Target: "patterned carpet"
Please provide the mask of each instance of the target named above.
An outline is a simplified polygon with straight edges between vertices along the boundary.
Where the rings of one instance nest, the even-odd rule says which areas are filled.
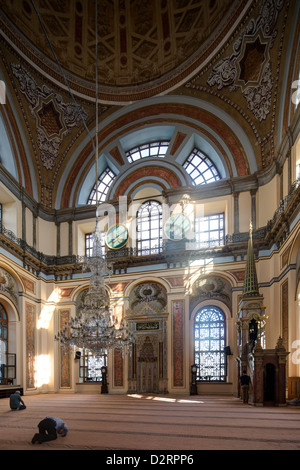
[[[23,397],[27,408],[22,411],[10,411],[8,398],[0,399],[0,450],[97,450],[116,451],[167,450],[171,452],[178,451],[209,450],[300,450],[300,407],[255,407],[243,404],[240,399],[229,397],[176,396],[128,395],[43,394]],[[37,429],[38,422],[46,416],[54,416],[63,419],[70,429],[69,434],[54,441],[32,445],[31,440]]]

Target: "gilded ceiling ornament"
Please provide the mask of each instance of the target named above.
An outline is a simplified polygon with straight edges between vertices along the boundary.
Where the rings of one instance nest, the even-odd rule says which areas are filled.
[[[248,23],[246,27],[233,46],[233,54],[219,61],[214,67],[207,81],[209,86],[216,86],[219,90],[227,86],[231,92],[240,89],[248,104],[248,107],[258,121],[265,120],[270,112],[271,108],[272,89],[273,85],[272,70],[272,66],[269,55],[270,50],[273,46],[274,41],[277,35],[276,23],[278,18],[278,15],[283,5],[283,0],[265,0],[262,6],[259,17],[256,20],[252,18]]]
[[[73,127],[79,127],[83,119],[87,119],[87,114],[84,110],[73,103],[64,103],[61,96],[45,85],[39,86],[27,70],[19,64],[11,64],[13,74],[18,80],[19,84],[19,88],[28,101],[31,114],[36,121],[37,135],[37,145],[40,151],[40,156],[42,163],[46,170],[50,170],[55,166],[56,158],[58,157],[61,144],[64,136],[68,134]]]

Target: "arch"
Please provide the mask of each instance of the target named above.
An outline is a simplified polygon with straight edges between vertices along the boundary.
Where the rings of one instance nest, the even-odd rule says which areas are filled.
[[[296,2],[295,10],[292,22],[289,29],[289,38],[285,54],[285,62],[283,65],[282,84],[279,99],[277,100],[279,103],[279,107],[277,123],[277,149],[279,149],[285,132],[291,124],[292,118],[296,111],[295,97],[299,94],[299,83],[294,83],[299,80],[300,62],[299,47],[300,49],[299,34],[300,29],[299,22],[299,15],[300,7],[299,2]]]
[[[165,313],[167,308],[167,292],[165,288],[162,283],[156,281],[150,281],[148,278],[143,281],[139,280],[140,282],[131,287],[128,297],[129,308],[128,313],[136,315],[141,314],[155,315],[161,313]]]
[[[7,314],[8,322],[8,335],[7,352],[11,357],[15,356],[16,359],[17,369],[15,370],[17,383],[21,383],[21,367],[18,367],[18,363],[21,364],[22,353],[21,352],[21,347],[22,341],[21,341],[20,316],[15,304],[12,301],[12,300],[2,293],[0,293],[0,302],[3,306]],[[13,379],[14,377],[9,374],[5,377]],[[3,363],[8,364],[5,359]]]
[[[0,351],[0,355],[1,353],[5,353],[7,352],[8,340],[8,316],[6,311],[2,303],[0,301]]]
[[[196,307],[204,302],[204,301],[213,303],[220,302],[220,308],[227,307],[229,314],[229,318],[232,318],[232,280],[223,274],[213,270],[212,272],[202,274],[195,277],[191,283],[189,290],[190,294],[190,315],[192,315]]]
[[[224,280],[230,284],[231,288],[237,287],[238,283],[237,280],[234,275],[229,271],[224,272],[224,271],[219,270],[214,267],[213,270],[208,273],[195,272],[191,277],[190,280],[190,284],[191,286],[199,279],[207,277],[208,275],[212,275],[217,276],[224,279]]]
[[[24,127],[18,110],[12,97],[11,82],[4,73],[0,69],[0,79],[6,83],[6,104],[0,107],[0,145],[1,163],[18,182],[25,187],[29,194],[38,200],[39,194],[37,181],[39,180],[38,175],[34,179],[32,175],[37,175],[35,163],[26,156],[34,153],[30,148],[28,136],[24,132]],[[5,152],[3,147],[5,145]],[[13,95],[15,94],[13,90]]]
[[[162,278],[157,278],[153,276],[149,276],[149,275],[145,276],[141,275],[143,276],[139,276],[139,278],[132,281],[127,284],[124,290],[124,296],[125,298],[129,298],[130,294],[137,286],[146,282],[152,282],[157,283],[157,284],[162,286],[166,292],[167,295],[170,291],[170,285]]]
[[[2,303],[5,309],[8,316],[8,321],[11,322],[19,322],[20,320],[20,315],[18,310],[16,306],[8,296],[1,292],[0,295],[0,303]]]
[[[80,303],[82,300],[83,295],[88,292],[90,285],[90,283],[87,284],[83,286],[82,285],[72,294],[73,302],[75,302],[75,314],[76,314],[80,305]],[[111,291],[108,285],[106,283],[105,286],[105,291],[108,298],[111,298]]]
[[[74,303],[76,303],[77,300],[79,295],[85,290],[88,289],[89,285],[89,280],[87,280],[85,284],[81,283],[81,285],[75,288],[71,295],[71,301]]]
[[[215,299],[207,299],[200,302],[195,306],[191,312],[190,319],[191,322],[194,322],[194,319],[197,312],[203,308],[209,306],[213,305],[220,309],[223,313],[225,315],[226,323],[233,320],[232,319],[232,313],[228,306],[223,302],[219,300]],[[227,336],[225,340],[228,340]]]
[[[113,121],[109,118],[103,120],[99,134],[99,140],[101,144],[99,148],[99,154],[111,145],[130,133],[142,128],[146,131],[149,126],[159,126],[159,124],[170,126],[186,126],[197,133],[201,132],[203,137],[208,133],[216,146],[220,146],[220,152],[227,156],[230,168],[229,173],[235,176],[245,176],[258,170],[258,166],[248,137],[237,121],[223,111],[220,116],[220,111],[213,105],[200,100],[196,100],[185,97],[176,96],[176,104],[173,97],[163,97],[155,98],[150,102],[136,103],[118,111],[115,115]],[[69,163],[68,170],[62,176],[61,180],[64,181],[64,186],[58,189],[59,199],[56,203],[56,207],[65,208],[76,204],[77,199],[80,188],[84,183],[86,173],[88,169],[87,160],[92,166],[94,158],[91,143],[86,139],[82,150],[76,149]],[[125,161],[118,165],[119,169],[125,168]]]
[[[116,180],[112,187],[110,195],[111,198],[117,198],[124,195],[128,195],[139,183],[140,188],[144,185],[149,184],[149,178],[156,182],[156,184],[162,188],[164,187],[169,188],[178,188],[184,186],[184,181],[187,185],[187,179],[185,179],[183,173],[179,174],[178,170],[169,166],[171,165],[166,162],[162,165],[155,163],[155,164],[148,162],[147,166],[143,161],[138,166],[138,168],[134,167],[121,174]]]
[[[24,283],[20,276],[16,273],[4,263],[0,263],[0,294],[10,302],[15,308],[18,312],[19,304],[19,292],[21,291],[25,292]]]

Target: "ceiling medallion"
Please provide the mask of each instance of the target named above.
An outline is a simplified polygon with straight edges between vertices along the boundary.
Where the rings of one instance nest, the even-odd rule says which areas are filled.
[[[251,19],[242,33],[233,45],[233,51],[232,55],[224,58],[215,65],[207,81],[208,85],[212,87],[216,85],[219,90],[228,86],[231,93],[240,89],[248,104],[248,108],[259,122],[266,119],[271,110],[273,80],[272,73],[272,66],[269,53],[273,46],[277,33],[276,25],[279,13],[283,6],[282,0],[265,0],[261,8],[259,16]]]
[[[236,62],[237,70],[237,78],[235,84],[240,85],[243,89],[250,85],[260,85],[265,67],[269,61],[269,42],[261,40],[260,34],[258,34],[256,38],[244,36],[242,49],[239,57]]]

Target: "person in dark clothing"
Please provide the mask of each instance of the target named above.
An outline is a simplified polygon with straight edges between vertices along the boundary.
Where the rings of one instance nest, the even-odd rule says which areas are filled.
[[[243,402],[244,403],[248,403],[249,393],[250,376],[246,374],[248,373],[244,369],[243,374],[240,378],[241,390],[241,391]]]
[[[57,434],[62,436],[66,436],[69,430],[66,424],[59,418],[51,417],[47,417],[38,423],[39,432],[34,435],[31,441],[33,445],[36,442],[41,443],[57,439]]]
[[[13,410],[22,410],[26,409],[25,403],[24,402],[21,397],[21,392],[19,391],[15,391],[14,393],[10,395],[10,408]]]

